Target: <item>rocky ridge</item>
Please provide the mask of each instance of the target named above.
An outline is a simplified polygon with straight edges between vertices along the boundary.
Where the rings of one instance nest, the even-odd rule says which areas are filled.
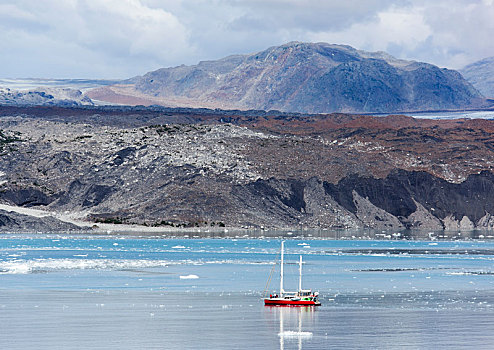
[[[1,107],[0,112],[0,201],[11,205],[66,213],[90,223],[121,223],[165,227],[337,228],[414,229],[440,230],[447,229],[494,229],[494,174],[494,122],[489,120],[422,120],[401,116],[378,117],[338,114],[326,115],[287,115],[194,110],[137,110],[125,108],[59,108],[39,107],[25,108]]]

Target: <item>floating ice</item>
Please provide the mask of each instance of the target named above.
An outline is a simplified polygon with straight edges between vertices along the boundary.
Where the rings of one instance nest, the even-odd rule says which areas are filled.
[[[123,260],[101,259],[38,259],[34,260],[20,260],[0,262],[0,274],[23,274],[61,270],[74,270],[97,269],[129,269],[138,268],[161,267],[171,264],[171,262],[162,260]]]
[[[6,263],[8,264],[2,264],[5,266],[0,267],[0,274],[26,274],[31,272],[31,268],[28,265],[22,264]]]
[[[192,274],[188,274],[190,275],[182,275],[181,274],[180,279],[198,279],[199,277],[199,276]]]
[[[199,260],[183,260],[175,261],[138,259],[134,260],[118,259],[109,259],[104,255],[99,255],[100,259],[87,259],[85,254],[74,254],[74,258],[56,259],[35,259],[31,260],[19,259],[7,261],[0,261],[0,275],[5,274],[24,274],[65,270],[88,270],[92,269],[119,270],[126,270],[162,267],[173,265],[188,265],[221,264],[271,265],[272,262],[234,260],[203,261]],[[200,278],[198,277],[185,277],[185,279]]]

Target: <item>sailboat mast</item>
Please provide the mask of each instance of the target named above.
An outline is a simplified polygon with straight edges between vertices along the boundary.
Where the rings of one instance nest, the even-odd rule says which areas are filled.
[[[283,289],[283,279],[284,271],[283,273],[284,263],[284,241],[282,241],[281,244],[281,255],[280,274],[280,297],[284,296],[283,295],[284,290]]]
[[[299,265],[299,292],[303,291],[302,290],[302,257],[300,254]]]

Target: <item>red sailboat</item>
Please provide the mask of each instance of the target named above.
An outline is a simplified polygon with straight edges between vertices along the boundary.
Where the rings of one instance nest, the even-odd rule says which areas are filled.
[[[317,306],[322,305],[318,299],[319,292],[312,293],[312,290],[306,290],[302,289],[302,256],[300,256],[299,263],[299,286],[298,291],[293,292],[289,292],[285,291],[283,287],[284,268],[284,241],[282,241],[281,246],[280,280],[280,290],[279,295],[275,294],[271,294],[268,298],[264,298],[265,305],[272,306]]]

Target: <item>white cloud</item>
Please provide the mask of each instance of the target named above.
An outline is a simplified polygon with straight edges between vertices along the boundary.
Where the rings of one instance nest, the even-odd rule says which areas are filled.
[[[457,68],[478,59],[494,55],[494,42],[491,37],[494,32],[494,2],[490,0],[413,0],[229,0],[0,0],[0,77],[15,76],[88,77],[125,78],[162,67],[183,64],[192,64],[205,59],[216,59],[230,54],[254,52],[290,41],[322,41],[352,45],[359,49],[387,51],[399,57],[426,61],[443,66]]]
[[[0,39],[3,43],[4,51],[0,57],[0,67],[8,66],[11,73],[6,72],[1,74],[14,76],[37,75],[36,68],[40,74],[82,76],[125,77],[141,73],[146,70],[172,64],[194,51],[188,44],[188,32],[176,16],[160,8],[150,8],[138,0],[79,0],[63,1],[51,0],[40,2],[22,1],[6,4],[0,7],[0,16],[8,14],[19,25],[15,26],[5,21],[0,22]],[[16,56],[27,65],[15,68],[11,56]],[[60,70],[47,69],[55,62],[61,63]],[[73,66],[73,72],[64,72],[64,66]],[[11,55],[7,52],[9,48],[16,50],[17,54]],[[42,67],[35,68],[42,62]],[[27,64],[31,59],[32,65]]]
[[[0,4],[0,18],[4,20],[8,19],[15,20],[34,20],[35,18],[32,14],[26,11],[25,11],[21,8],[16,7],[14,4],[10,4],[6,3],[8,4]]]
[[[86,26],[84,41],[88,47],[95,47],[99,49],[107,45],[111,46],[116,42],[122,51],[126,51],[128,55],[149,56],[168,61],[170,56],[174,57],[186,54],[188,49],[186,29],[174,15],[160,8],[152,8],[145,6],[140,0],[113,0],[91,1],[79,1],[77,13],[81,14]]]
[[[373,21],[356,23],[349,27],[341,31],[333,31],[312,33],[308,34],[312,41],[326,41],[335,43],[348,44],[360,49],[372,51],[395,51],[390,53],[400,56],[413,51],[415,49],[432,34],[431,28],[423,21],[423,8],[401,8],[393,7],[379,13]]]
[[[437,63],[457,68],[473,61],[477,60],[490,56],[494,56],[494,42],[492,39],[494,32],[494,6],[492,1],[469,1],[453,0],[451,1],[444,1],[441,6],[435,4],[428,7],[424,17],[426,22],[430,25],[434,34],[431,40],[430,47],[437,50],[433,58]]]

